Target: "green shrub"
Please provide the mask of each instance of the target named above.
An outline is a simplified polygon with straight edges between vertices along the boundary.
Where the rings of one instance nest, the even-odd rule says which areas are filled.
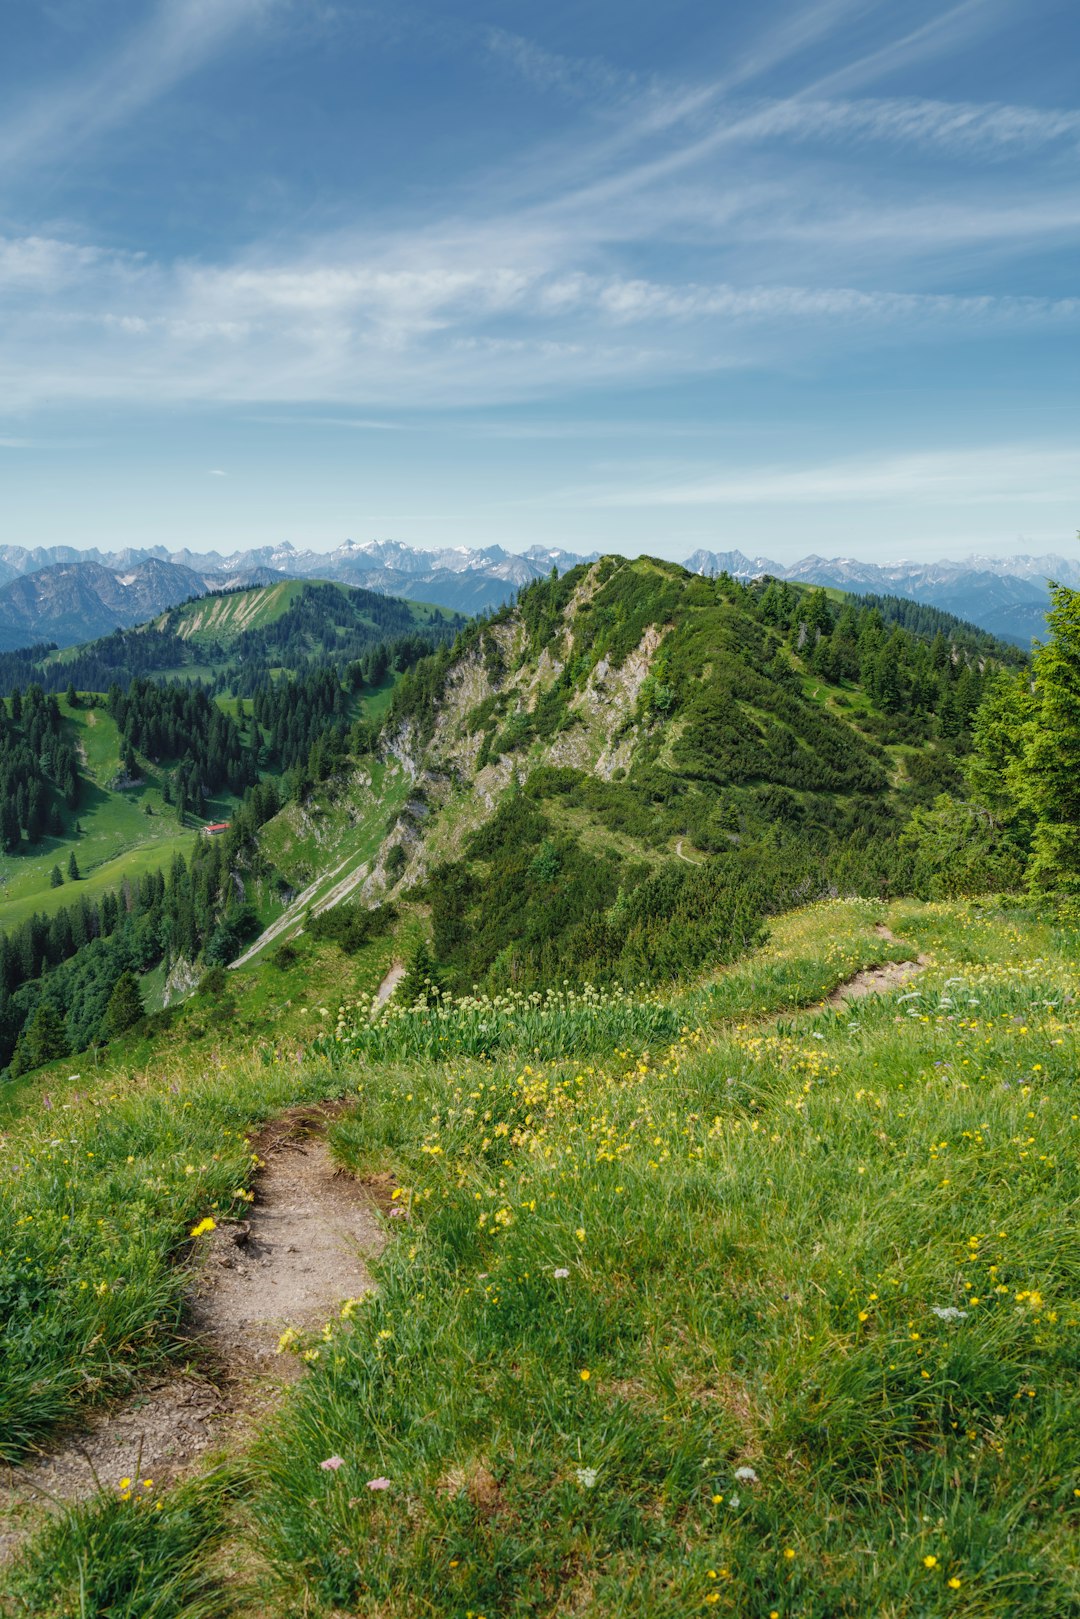
[[[397,910],[391,905],[369,908],[358,902],[346,902],[320,912],[310,914],[306,920],[306,931],[316,940],[333,942],[347,954],[353,954],[374,938],[380,937],[389,931],[397,917]]]

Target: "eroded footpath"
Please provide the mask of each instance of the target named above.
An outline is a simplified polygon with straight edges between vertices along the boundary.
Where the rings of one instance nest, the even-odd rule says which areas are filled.
[[[257,1139],[254,1146],[263,1163],[254,1183],[255,1200],[246,1221],[224,1223],[209,1236],[201,1269],[195,1274],[185,1328],[192,1348],[188,1365],[91,1418],[89,1422],[22,1466],[7,1469],[0,1485],[0,1559],[11,1554],[48,1508],[89,1499],[99,1489],[113,1491],[127,1478],[133,1490],[157,1493],[194,1468],[210,1451],[240,1446],[302,1368],[294,1356],[277,1352],[283,1332],[316,1329],[348,1299],[372,1287],[367,1265],[384,1244],[383,1229],[374,1203],[362,1187],[333,1163],[324,1130],[333,1108],[298,1108],[277,1118]]]

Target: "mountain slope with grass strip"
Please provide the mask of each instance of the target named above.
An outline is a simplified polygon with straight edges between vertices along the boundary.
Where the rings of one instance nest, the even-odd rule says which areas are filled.
[[[233,695],[254,695],[260,686],[287,673],[332,665],[342,670],[379,646],[398,645],[411,636],[435,645],[453,636],[466,620],[458,613],[419,602],[407,602],[343,584],[286,580],[274,584],[195,596],[149,621],[61,649],[45,644],[0,653],[0,689],[34,683],[57,693],[72,685],[81,690],[106,690],[114,683],[125,685],[133,678],[200,680]]]
[[[431,909],[434,958],[448,987],[545,984],[568,973],[576,980],[670,979],[748,947],[767,913],[826,893],[901,893],[910,882],[912,861],[899,840],[913,808],[958,785],[973,715],[994,672],[1025,664],[1021,653],[942,615],[905,629],[902,603],[865,608],[785,584],[698,578],[669,563],[610,559],[528,587],[517,606],[473,627],[404,675],[378,745],[412,783],[406,798],[387,803],[389,830],[356,892],[363,901],[414,898]],[[333,788],[284,814],[294,824],[335,814]],[[987,882],[1006,880],[1005,868],[987,871]]]

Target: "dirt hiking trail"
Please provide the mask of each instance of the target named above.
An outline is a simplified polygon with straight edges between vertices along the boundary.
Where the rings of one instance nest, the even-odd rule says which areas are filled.
[[[404,964],[396,961],[390,968],[379,987],[375,998],[377,1006],[382,1006],[388,1001],[406,975],[407,970]]]
[[[871,994],[883,993],[901,986],[922,972],[929,963],[929,956],[921,955],[914,960],[887,963],[860,971],[845,983],[838,986],[821,1004],[836,1008]],[[884,923],[876,923],[873,931],[885,941],[896,942],[896,937]]]
[[[323,1132],[334,1108],[297,1108],[273,1121],[253,1143],[264,1165],[255,1181],[255,1200],[245,1221],[222,1224],[207,1240],[201,1268],[194,1274],[185,1326],[192,1348],[192,1364],[141,1388],[136,1394],[92,1417],[85,1428],[60,1438],[54,1447],[19,1467],[0,1469],[0,1563],[15,1550],[45,1506],[88,1499],[99,1487],[112,1492],[123,1478],[154,1481],[155,1493],[192,1468],[208,1450],[239,1446],[304,1367],[295,1355],[278,1353],[279,1337],[289,1327],[302,1331],[319,1328],[345,1301],[373,1287],[365,1261],[377,1255],[386,1240],[375,1202],[351,1177],[334,1166]]]

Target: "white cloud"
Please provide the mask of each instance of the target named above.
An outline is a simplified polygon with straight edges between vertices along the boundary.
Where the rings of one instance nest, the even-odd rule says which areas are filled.
[[[208,475],[214,477],[223,478],[227,476],[227,473],[221,469],[211,469]]]
[[[559,56],[508,32],[491,31],[487,47],[545,87],[608,101],[603,130],[574,128],[523,164],[517,154],[436,214],[383,226],[375,218],[333,237],[277,238],[216,261],[166,261],[39,233],[0,239],[0,397],[15,410],[53,400],[319,402],[365,410],[521,399],[623,380],[655,382],[711,370],[788,362],[790,347],[890,340],[895,333],[972,333],[1075,321],[1078,301],[1025,295],[1023,281],[1009,297],[952,290],[973,278],[946,275],[939,291],[924,266],[979,247],[979,258],[1065,243],[1080,230],[1080,197],[1045,171],[1038,184],[975,175],[953,190],[935,173],[918,191],[875,184],[864,169],[841,175],[793,150],[804,143],[900,142],[988,156],[1076,139],[1078,113],[907,98],[838,99],[836,74],[787,99],[732,103],[729,97],[867,11],[866,0],[827,0],[799,8],[711,82],[697,86],[641,82],[604,62]],[[160,0],[147,24],[75,90],[41,97],[0,125],[0,163],[85,139],[134,113],[283,0]],[[961,31],[986,21],[966,4],[898,44],[901,53],[954,48]],[[886,59],[879,53],[844,69],[847,87],[881,74]],[[668,262],[693,263],[696,273],[680,281],[654,268]]]
[[[553,311],[591,308],[617,321],[717,319],[736,322],[841,320],[884,323],[949,321],[994,322],[1067,321],[1080,317],[1080,298],[1001,297],[873,291],[844,287],[697,285],[674,286],[637,279],[608,278],[580,275],[555,279],[538,288],[539,307]]]
[[[318,402],[384,407],[506,400],[624,379],[652,380],[767,361],[793,333],[810,342],[818,332],[835,351],[844,343],[937,329],[957,334],[1076,322],[1080,300],[925,293],[836,285],[672,282],[570,267],[581,245],[541,235],[516,244],[512,228],[489,235],[481,228],[474,241],[463,231],[370,239],[362,245],[338,239],[313,244],[303,258],[270,262],[267,257],[218,266],[162,263],[64,242],[0,240],[0,389],[12,409],[60,399]],[[32,265],[53,267],[42,279],[25,272]],[[795,232],[799,221],[770,227]]]
[[[0,125],[0,173],[29,166],[40,167],[89,143],[106,130],[120,126],[194,71],[240,32],[280,4],[282,0],[158,0],[147,21],[132,31],[120,47],[74,80],[31,95],[22,103],[9,104],[6,117]]]
[[[939,505],[982,505],[1005,499],[1042,504],[1080,497],[1080,456],[1074,446],[1007,444],[939,449],[798,466],[778,464],[701,475],[673,483],[625,486],[592,492],[591,503],[602,507],[768,506],[850,503],[933,503]]]
[[[990,28],[1007,13],[1011,0],[961,0],[958,4],[849,63],[839,67],[817,81],[810,93],[824,94],[849,91],[874,82],[918,62],[954,54]],[[905,11],[890,8],[891,14],[903,17]]]
[[[547,50],[533,41],[500,28],[491,28],[487,35],[487,47],[492,56],[507,63],[525,80],[539,90],[558,92],[576,99],[625,95],[641,89],[641,78],[637,73],[619,68],[602,59],[571,57]]]
[[[1066,142],[1074,147],[1080,134],[1080,112],[1069,109],[1046,109],[1001,103],[967,103],[918,98],[831,100],[798,97],[764,102],[745,109],[740,117],[720,127],[718,135],[748,143],[777,139],[840,141],[872,140],[944,150],[966,155],[1001,155]]]

